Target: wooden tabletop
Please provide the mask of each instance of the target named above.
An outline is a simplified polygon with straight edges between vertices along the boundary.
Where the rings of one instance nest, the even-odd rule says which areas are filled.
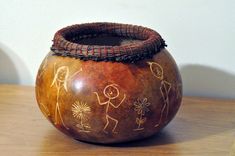
[[[136,142],[107,146],[90,144],[74,140],[66,136],[54,128],[41,113],[35,101],[34,88],[32,87],[9,85],[0,85],[0,155],[5,156],[23,156],[28,155],[33,156],[35,155],[40,156],[75,155],[73,156],[84,155],[135,155],[133,156],[142,155],[162,155],[167,156],[171,155],[204,156],[220,156],[231,155],[235,156],[235,152],[232,152],[232,146],[235,151],[235,101],[229,100],[220,100],[200,98],[186,97],[183,98],[183,102],[180,110],[175,118],[163,131],[151,138]]]

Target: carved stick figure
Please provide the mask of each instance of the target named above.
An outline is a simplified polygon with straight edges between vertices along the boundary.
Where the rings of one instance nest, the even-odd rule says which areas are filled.
[[[42,108],[41,109],[44,115],[46,116],[50,116],[50,113],[47,107],[41,102],[39,103]]]
[[[46,69],[49,55],[47,55],[44,60],[42,66],[41,64],[40,70],[38,74],[38,78],[41,78]]]
[[[158,63],[154,62],[146,62],[150,65],[150,69],[154,77],[155,77],[161,81],[160,91],[164,102],[164,104],[161,110],[160,118],[158,122],[155,126],[156,127],[158,127],[160,124],[162,120],[164,111],[166,112],[165,114],[166,118],[168,117],[169,109],[169,93],[171,89],[171,83],[170,83],[165,80],[164,79],[163,72],[163,68]]]
[[[62,117],[60,109],[59,98],[61,89],[64,88],[65,91],[68,92],[67,84],[69,79],[70,79],[78,73],[82,71],[82,69],[81,69],[73,74],[72,76],[69,76],[69,68],[67,66],[63,66],[59,67],[55,72],[55,63],[54,66],[54,78],[50,87],[55,86],[57,90],[56,97],[55,115],[55,117],[54,124],[57,125],[59,120],[59,118],[61,122],[66,129],[69,129],[65,124]]]
[[[178,85],[177,83],[176,90],[176,98],[178,99],[182,97],[182,95],[181,91],[182,85],[180,82]]]
[[[38,98],[38,103],[41,110],[44,115],[48,117],[49,115],[50,117],[50,113],[46,105],[40,100],[39,99],[41,98]],[[36,93],[37,98],[38,97],[40,97],[40,94],[38,90]]]
[[[126,97],[125,93],[124,96],[120,103],[117,105],[114,104],[110,101],[116,99],[117,97],[118,99],[118,97],[120,93],[119,94],[119,89],[116,87],[119,85],[115,84],[111,84],[109,85],[108,85],[104,88],[103,93],[106,98],[107,98],[109,99],[105,102],[101,102],[99,96],[97,92],[93,92],[96,94],[99,105],[106,105],[106,124],[103,129],[104,132],[107,133],[106,128],[108,127],[110,120],[114,121],[115,123],[115,125],[112,130],[113,133],[118,133],[116,132],[115,131],[115,130],[118,124],[118,120],[114,118],[109,115],[109,107],[112,106],[113,108],[117,108],[122,104]]]

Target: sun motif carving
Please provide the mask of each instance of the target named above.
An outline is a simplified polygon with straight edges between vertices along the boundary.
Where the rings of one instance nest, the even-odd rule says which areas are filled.
[[[86,104],[88,103],[77,101],[72,105],[72,111],[74,118],[78,119],[80,122],[76,125],[79,129],[79,131],[84,132],[90,132],[90,127],[88,123],[87,123],[89,119],[89,115],[91,112],[91,108]]]
[[[77,101],[73,104],[72,110],[73,112],[73,116],[76,118],[80,119],[85,117],[85,114],[90,113],[91,109],[90,108],[86,103]]]

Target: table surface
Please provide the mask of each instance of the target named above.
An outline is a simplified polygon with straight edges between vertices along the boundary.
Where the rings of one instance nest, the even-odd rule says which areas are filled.
[[[173,121],[158,134],[148,139],[136,142],[115,145],[109,146],[90,144],[74,140],[66,136],[54,128],[46,119],[42,114],[37,106],[33,87],[12,85],[0,85],[0,155],[6,156],[10,155],[15,156],[35,155],[44,156],[48,155],[52,156],[63,155],[103,155],[158,155],[174,155],[207,156],[224,156],[233,153],[232,146],[235,150],[235,100],[224,100],[189,97],[184,97],[181,108]]]

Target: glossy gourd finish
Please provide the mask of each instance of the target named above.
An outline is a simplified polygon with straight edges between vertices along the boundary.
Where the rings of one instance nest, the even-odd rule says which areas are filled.
[[[51,50],[42,63],[37,74],[36,85],[36,96],[39,107],[45,116],[57,129],[74,138],[79,140],[96,143],[116,143],[136,140],[148,137],[156,133],[169,123],[173,118],[180,107],[182,96],[182,84],[180,75],[176,64],[169,52],[165,49],[165,45],[160,35],[151,29],[131,25],[108,23],[91,23],[71,26],[62,29],[56,33]],[[118,42],[104,44],[112,39],[122,41]],[[145,43],[152,35],[156,38]],[[100,37],[102,44],[98,42]],[[89,44],[89,39],[93,44]],[[152,34],[146,31],[154,32]],[[140,36],[136,35],[141,32]],[[61,42],[65,39],[65,43]]]

